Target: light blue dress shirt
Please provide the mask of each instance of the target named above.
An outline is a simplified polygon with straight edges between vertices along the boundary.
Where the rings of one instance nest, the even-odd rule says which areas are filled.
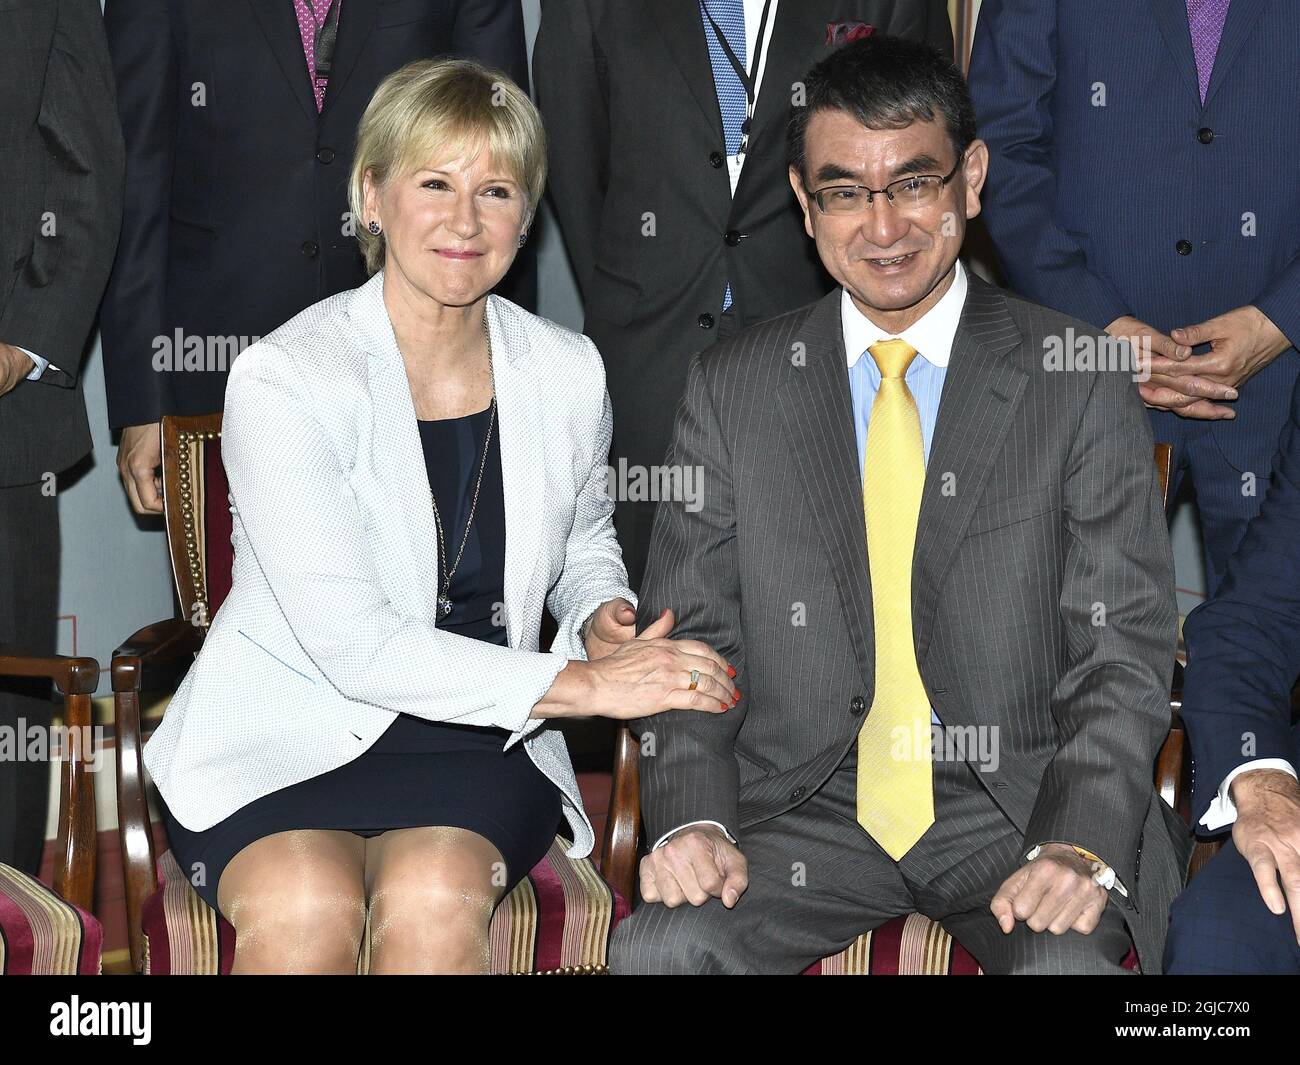
[[[952,284],[938,303],[919,320],[901,334],[885,333],[860,311],[846,290],[842,291],[841,315],[853,408],[860,481],[864,478],[866,446],[871,409],[881,381],[880,370],[867,348],[878,341],[896,337],[905,341],[918,352],[905,373],[905,381],[916,403],[922,430],[924,454],[927,466],[948,365],[968,286],[964,268],[958,260]],[[940,720],[932,708],[932,723],[941,724]]]

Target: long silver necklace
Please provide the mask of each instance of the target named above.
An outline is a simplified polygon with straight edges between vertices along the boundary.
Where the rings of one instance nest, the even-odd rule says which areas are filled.
[[[445,571],[437,601],[439,616],[447,617],[454,607],[449,595],[451,580],[459,564],[471,530],[490,446],[496,414],[496,402],[494,372],[492,368],[492,348],[485,307],[484,312],[484,335],[487,347],[488,366],[492,381],[492,395],[488,427],[469,514],[462,539],[454,561],[449,568],[445,568],[446,552],[442,520],[436,498],[431,488],[430,493],[439,541],[439,569]]]

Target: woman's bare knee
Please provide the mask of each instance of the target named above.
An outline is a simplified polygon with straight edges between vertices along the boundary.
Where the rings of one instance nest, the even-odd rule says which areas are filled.
[[[222,913],[236,930],[235,972],[326,973],[354,973],[366,917],[363,870],[364,840],[331,838],[352,834],[328,832],[304,831],[282,833],[260,840],[241,851],[222,874],[218,895]]]
[[[492,913],[504,889],[504,864],[497,849],[481,835],[461,829],[438,828],[400,831],[417,834],[385,841],[373,873],[369,904],[371,916],[371,972],[487,972],[490,960],[489,931]]]

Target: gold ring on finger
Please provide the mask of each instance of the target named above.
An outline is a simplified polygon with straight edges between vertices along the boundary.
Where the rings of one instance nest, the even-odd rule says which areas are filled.
[[[690,676],[690,681],[689,690],[693,691],[697,689],[700,673],[700,669],[692,669]]]

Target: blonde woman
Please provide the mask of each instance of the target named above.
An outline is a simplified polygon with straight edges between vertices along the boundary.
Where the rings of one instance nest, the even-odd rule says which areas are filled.
[[[702,642],[669,640],[670,611],[636,636],[634,601],[613,533],[605,476],[612,417],[599,354],[589,340],[490,294],[522,244],[543,191],[546,150],[540,120],[528,97],[502,75],[465,60],[409,64],[382,82],[360,125],[349,196],[372,279],[313,306],[237,357],[226,393],[223,446],[234,519],[233,591],[216,614],[203,649],[145,750],[145,762],[162,795],[170,844],[198,890],[237,930],[235,972],[353,972],[368,910],[372,972],[485,972],[492,909],[547,851],[562,812],[573,832],[572,857],[587,855],[594,842],[562,736],[547,723],[565,716],[639,717],[667,709],[721,713],[739,699],[728,662]],[[558,620],[558,634],[548,653],[537,649],[543,606]]]

